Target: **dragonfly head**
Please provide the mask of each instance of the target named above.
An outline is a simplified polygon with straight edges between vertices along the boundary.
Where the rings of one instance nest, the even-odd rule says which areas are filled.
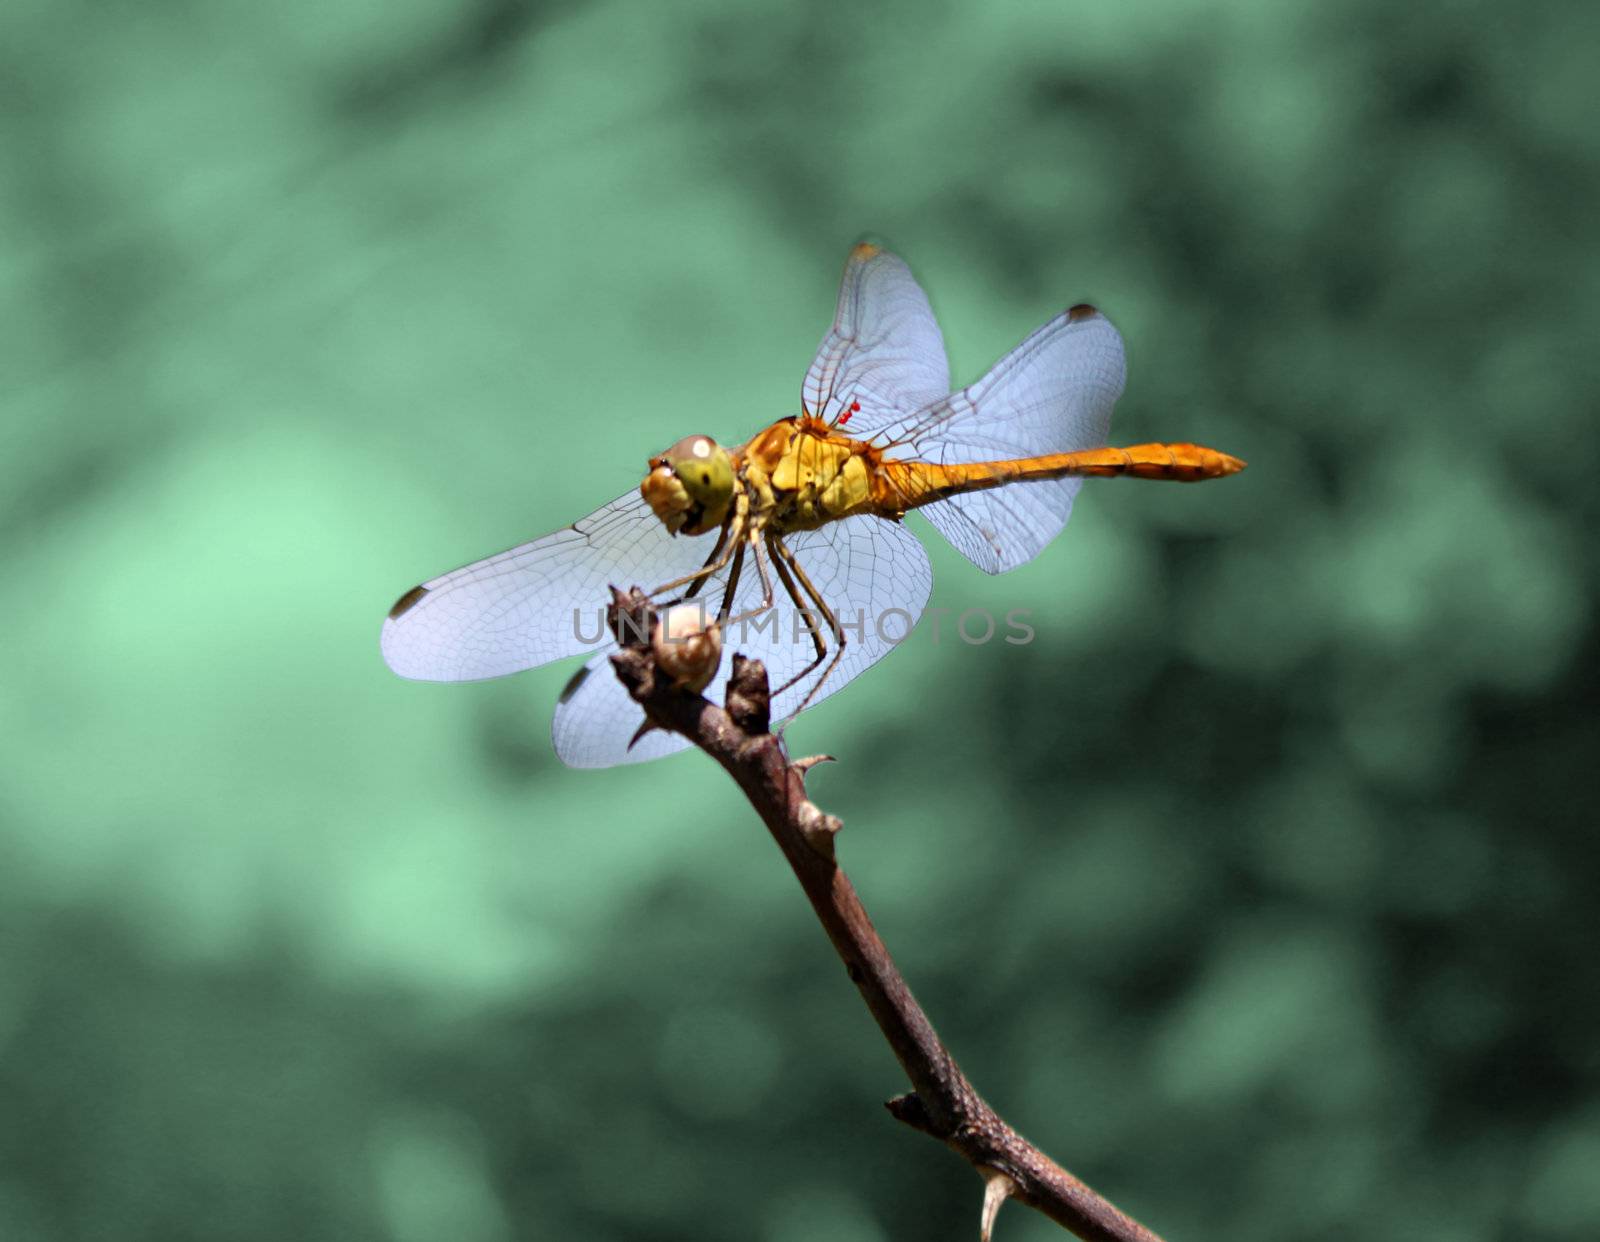
[[[733,464],[727,452],[708,436],[691,436],[679,441],[665,452],[649,461],[650,470],[641,486],[641,494],[656,515],[673,534],[699,535],[719,527],[725,519],[734,493],[735,479]]]

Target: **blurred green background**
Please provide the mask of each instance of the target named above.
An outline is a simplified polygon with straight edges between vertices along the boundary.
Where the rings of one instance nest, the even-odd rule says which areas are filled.
[[[465,688],[401,682],[378,658],[382,612],[412,582],[569,522],[636,481],[645,455],[692,431],[732,440],[793,409],[849,244],[868,229],[889,238],[929,288],[962,383],[1064,304],[1093,300],[1121,326],[1131,357],[1119,439],[1198,439],[1250,459],[1246,475],[1199,489],[1090,482],[1066,537],[1018,573],[987,580],[917,521],[936,564],[935,606],[1033,610],[1033,646],[915,641],[793,728],[793,745],[842,757],[812,788],[846,823],[841,855],[913,986],[977,1085],[1029,1137],[1171,1239],[1548,1239],[1600,1237],[1594,585],[1600,358],[1593,4],[846,4],[446,2],[20,4],[0,17],[0,412],[5,780],[0,797],[0,1240],[702,1238],[857,1242],[975,1236],[979,1180],[881,1111],[901,1076],[758,821],[702,755],[600,774],[561,769],[546,732],[568,665]],[[1063,1236],[1027,1210],[1006,1210],[1003,1242]]]

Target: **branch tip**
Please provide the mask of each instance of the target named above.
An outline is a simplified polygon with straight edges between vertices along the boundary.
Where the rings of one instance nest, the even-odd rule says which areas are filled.
[[[770,724],[770,694],[766,669],[761,661],[749,658],[736,652],[732,659],[731,672],[725,700],[728,713],[738,727],[752,736],[767,734]]]

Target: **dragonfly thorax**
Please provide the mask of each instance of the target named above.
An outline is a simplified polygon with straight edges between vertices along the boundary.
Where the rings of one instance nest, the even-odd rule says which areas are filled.
[[[649,460],[649,472],[641,484],[641,494],[657,517],[674,534],[700,535],[721,526],[726,518],[735,488],[735,473],[729,454],[709,436],[691,436],[679,441],[664,453]]]
[[[778,422],[756,436],[742,451],[741,461],[746,481],[752,487],[752,507],[762,512],[766,524],[778,533],[815,529],[838,519],[873,510],[872,476],[880,455],[866,443],[856,441],[820,419],[806,415]]]

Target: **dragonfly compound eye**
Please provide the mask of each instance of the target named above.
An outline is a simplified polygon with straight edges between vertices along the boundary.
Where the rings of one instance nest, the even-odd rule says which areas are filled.
[[[700,534],[720,526],[725,518],[734,491],[734,470],[727,452],[708,436],[691,436],[680,441],[650,463],[652,468],[641,487],[641,493],[659,518],[675,533]]]

